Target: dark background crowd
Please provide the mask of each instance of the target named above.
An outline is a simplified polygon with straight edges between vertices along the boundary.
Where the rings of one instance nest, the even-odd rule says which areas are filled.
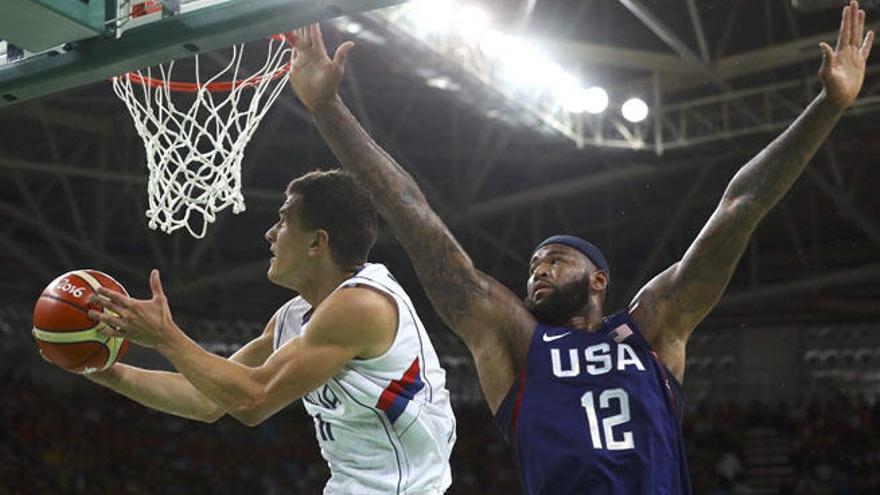
[[[200,424],[149,410],[84,380],[72,380],[61,394],[55,386],[36,380],[30,371],[8,369],[0,378],[0,392],[4,398],[0,417],[0,494],[189,494],[319,494],[329,474],[317,448],[312,423],[299,404],[291,407],[255,428],[248,428],[226,417],[214,424]],[[880,493],[880,405],[860,398],[832,397],[772,405],[756,402],[743,406],[733,402],[703,402],[691,405],[685,421],[685,433],[696,495],[784,494],[799,495],[847,495]],[[458,439],[452,459],[453,483],[448,495],[521,493],[511,452],[492,425],[490,414],[482,402],[457,402]]]

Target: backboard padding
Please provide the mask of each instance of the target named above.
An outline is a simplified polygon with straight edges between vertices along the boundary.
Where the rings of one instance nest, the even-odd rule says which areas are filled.
[[[402,3],[403,0],[240,0],[216,5],[171,17],[127,31],[118,39],[98,37],[82,41],[75,49],[52,56],[44,55],[18,63],[0,65],[0,107],[99,81],[130,71],[190,56],[196,51],[203,52],[257,39],[326,19]]]

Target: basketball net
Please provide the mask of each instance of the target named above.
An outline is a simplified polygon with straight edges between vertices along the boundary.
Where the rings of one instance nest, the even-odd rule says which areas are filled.
[[[148,205],[146,213],[149,227],[169,233],[184,228],[195,238],[204,238],[208,224],[216,221],[217,213],[231,206],[235,215],[246,210],[241,188],[241,164],[244,150],[264,115],[286,85],[292,47],[278,35],[268,41],[268,52],[265,64],[252,74],[241,77],[244,45],[234,46],[232,58],[226,67],[208,80],[201,82],[199,56],[194,55],[195,83],[173,82],[172,77],[175,61],[112,78],[115,92],[128,108],[138,133],[144,141],[149,176],[147,185]],[[184,99],[180,93],[186,93],[190,96]]]

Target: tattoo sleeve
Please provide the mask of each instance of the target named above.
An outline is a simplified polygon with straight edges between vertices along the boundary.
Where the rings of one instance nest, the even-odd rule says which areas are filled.
[[[648,333],[655,336],[661,331],[685,338],[717,303],[728,284],[756,226],[771,208],[777,204],[803,171],[809,161],[830,133],[842,114],[842,109],[828,102],[823,91],[784,132],[740,169],[731,180],[717,208],[680,261],[659,275],[645,286],[634,301],[638,312]]]
[[[741,202],[757,216],[756,223],[769,210],[776,205],[800,175],[812,157],[831,132],[843,113],[842,109],[828,102],[823,91],[785,131],[743,167],[733,178],[724,195],[724,200]]]
[[[424,287],[435,308],[447,324],[467,342],[472,331],[479,331],[481,325],[475,325],[473,320],[492,316],[478,312],[492,311],[488,301],[494,292],[490,279],[476,270],[471,260],[436,213],[431,209],[424,195],[414,180],[388,153],[375,143],[338,97],[334,102],[325,105],[313,112],[314,118],[323,137],[345,169],[354,174],[371,195],[373,202],[409,255]]]

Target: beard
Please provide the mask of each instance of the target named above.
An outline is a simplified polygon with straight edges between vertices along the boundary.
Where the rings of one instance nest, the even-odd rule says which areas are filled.
[[[582,278],[561,286],[551,285],[552,289],[549,294],[543,297],[539,302],[527,296],[524,300],[524,305],[539,322],[553,326],[562,326],[573,317],[584,314],[589,303],[590,283],[589,275],[585,274]]]

